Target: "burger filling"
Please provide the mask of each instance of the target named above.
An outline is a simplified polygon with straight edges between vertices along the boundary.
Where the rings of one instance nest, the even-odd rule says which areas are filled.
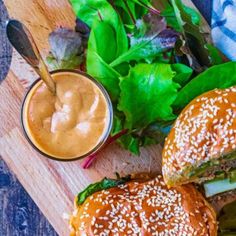
[[[189,177],[196,177],[198,183],[204,183],[204,187],[207,198],[208,197],[224,192],[231,190],[236,189],[236,156],[235,152],[232,156],[232,154],[227,155],[220,159],[216,160],[212,160],[205,163],[201,165],[193,170],[189,172]]]
[[[205,182],[204,185],[205,193],[206,197],[210,197],[215,195],[221,193],[232,190],[236,189],[236,169],[226,173],[224,173],[224,172],[215,177],[215,179]]]

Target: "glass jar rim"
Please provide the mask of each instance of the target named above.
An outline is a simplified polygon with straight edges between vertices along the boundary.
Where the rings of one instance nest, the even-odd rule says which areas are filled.
[[[29,94],[36,85],[42,81],[40,78],[36,79],[30,86],[26,92],[21,107],[20,120],[21,118],[21,126],[25,137],[29,143],[37,152],[46,157],[53,160],[64,162],[74,161],[85,158],[86,157],[93,154],[94,153],[103,147],[109,136],[112,128],[113,122],[113,109],[111,100],[107,92],[103,86],[96,80],[92,77],[86,73],[79,70],[73,69],[58,69],[60,70],[55,70],[50,72],[50,74],[65,73],[74,73],[78,75],[81,75],[88,79],[95,84],[96,87],[99,88],[105,99],[108,107],[109,119],[108,124],[106,130],[104,133],[102,138],[95,147],[88,152],[80,156],[71,158],[69,157],[59,157],[52,155],[49,154],[38,148],[36,144],[32,141],[27,132],[27,128],[25,127],[24,120],[24,114],[25,104]]]

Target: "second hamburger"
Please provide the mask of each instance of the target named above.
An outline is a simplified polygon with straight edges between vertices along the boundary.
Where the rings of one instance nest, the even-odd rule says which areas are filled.
[[[148,235],[155,235],[182,236],[186,235],[207,236],[216,236],[217,232],[216,216],[214,211],[199,192],[191,185],[179,186],[168,189],[161,176],[151,179],[142,177],[134,179],[121,179],[117,180],[109,179],[104,179],[100,182],[91,185],[77,196],[75,200],[75,210],[70,222],[71,232],[71,236],[82,235],[118,236],[125,235],[131,236]]]
[[[227,191],[236,189],[236,87],[232,87],[227,89],[216,89],[206,93],[196,98],[181,112],[169,134],[165,142],[163,153],[163,161],[162,170],[165,182],[169,186],[174,186],[184,184],[191,182],[200,183],[204,183],[205,192],[207,197]]]

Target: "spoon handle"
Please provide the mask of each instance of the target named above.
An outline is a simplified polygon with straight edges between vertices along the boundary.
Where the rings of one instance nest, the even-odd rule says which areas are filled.
[[[25,60],[30,64],[45,83],[50,91],[54,94],[56,93],[56,88],[55,83],[50,74],[41,56],[34,40],[31,34],[24,24],[16,20],[9,20],[7,24],[6,30],[8,38],[12,45]]]

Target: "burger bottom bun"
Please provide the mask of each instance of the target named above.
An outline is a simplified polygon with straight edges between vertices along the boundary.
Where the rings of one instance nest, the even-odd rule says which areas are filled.
[[[216,215],[213,209],[199,192],[190,184],[182,186],[173,187],[168,189],[163,180],[161,176],[148,180],[133,180],[125,184],[107,190],[103,190],[94,194],[87,198],[83,205],[77,206],[70,221],[71,236],[84,235],[102,235],[100,236],[111,235],[177,235],[182,236],[187,235],[208,236],[213,236],[217,235]]]

